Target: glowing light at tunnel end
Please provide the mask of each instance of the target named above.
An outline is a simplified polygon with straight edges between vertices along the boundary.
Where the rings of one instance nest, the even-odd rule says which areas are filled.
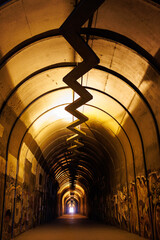
[[[70,214],[74,214],[75,212],[75,208],[72,206],[69,207],[69,212]]]

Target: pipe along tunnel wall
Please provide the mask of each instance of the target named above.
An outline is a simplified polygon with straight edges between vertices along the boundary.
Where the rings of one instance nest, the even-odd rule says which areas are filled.
[[[46,1],[17,0],[8,2],[0,6],[0,217],[1,239],[8,240],[38,225],[51,221],[58,216],[69,212],[72,207],[76,212],[138,234],[149,239],[160,239],[160,165],[159,146],[160,112],[159,108],[160,92],[159,28],[160,22],[160,6],[153,1],[138,0],[106,1],[100,6],[88,15],[93,1],[81,1],[82,10],[85,20],[78,12],[77,1],[56,0]],[[84,75],[77,75],[81,78],[76,82],[92,95],[93,99],[82,106],[79,110],[87,116],[88,121],[81,124],[80,128],[85,134],[79,137],[80,146],[77,153],[73,153],[70,148],[72,143],[65,141],[73,135],[67,127],[75,119],[69,114],[64,109],[78,97],[62,80],[78,67],[82,61],[81,57],[87,53],[74,39],[78,37],[90,47],[100,60],[100,65],[93,64],[92,69]],[[72,29],[71,46],[63,37],[64,32],[68,36],[70,28],[64,29],[60,28],[71,13],[71,26],[78,21],[78,30]],[[93,57],[91,53],[89,60]]]

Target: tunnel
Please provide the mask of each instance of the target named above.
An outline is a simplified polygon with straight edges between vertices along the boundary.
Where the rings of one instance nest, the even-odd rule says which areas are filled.
[[[49,0],[0,0],[0,7],[0,220],[0,240],[11,240],[30,230],[51,222],[57,218],[65,216],[81,215],[106,226],[110,225],[137,235],[147,239],[160,240],[160,101],[160,0]]]

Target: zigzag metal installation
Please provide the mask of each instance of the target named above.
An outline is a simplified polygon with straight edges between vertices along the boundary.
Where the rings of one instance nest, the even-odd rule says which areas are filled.
[[[79,98],[67,106],[67,107],[64,109],[77,118],[78,119],[70,124],[67,128],[76,134],[66,140],[74,145],[68,148],[68,150],[75,150],[80,147],[84,145],[78,141],[78,137],[84,136],[85,132],[75,127],[87,121],[88,117],[76,110],[94,97],[82,86],[76,81],[94,67],[98,64],[100,60],[89,46],[83,39],[80,35],[80,28],[88,19],[98,8],[105,0],[85,0],[80,2],[76,9],[73,11],[60,28],[61,33],[63,36],[80,56],[82,57],[83,61],[63,78],[63,81],[80,96]]]

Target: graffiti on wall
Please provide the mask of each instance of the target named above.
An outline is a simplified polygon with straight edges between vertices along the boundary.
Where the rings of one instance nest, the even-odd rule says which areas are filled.
[[[5,169],[6,166],[5,159],[0,156],[0,197],[1,195],[0,200],[0,227],[1,225],[2,213],[3,203],[3,199],[4,187],[4,183]]]
[[[116,194],[112,195],[108,195],[106,199],[106,206],[109,211],[109,213],[107,217],[109,217],[111,223],[116,224],[114,225],[119,225],[126,229],[128,229],[129,218],[128,203],[127,191],[127,187],[123,187],[123,189],[122,191],[118,190]],[[108,212],[107,209],[106,212]]]
[[[46,204],[44,200],[46,199],[45,194],[45,180],[43,185],[39,186],[39,183],[36,184],[36,178],[32,171],[32,164],[26,160],[26,163],[24,171],[24,182],[18,180],[16,184],[16,179],[9,175],[7,175],[6,184],[5,199],[5,203],[3,223],[3,235],[2,239],[7,240],[11,239],[12,229],[12,221],[13,223],[13,235],[14,237],[27,230],[43,222],[45,217],[44,209],[45,209],[44,205]],[[1,182],[4,182],[4,174],[1,178]],[[16,195],[15,194],[15,183],[16,185]],[[14,218],[14,223],[13,221]]]
[[[19,227],[21,223],[21,219],[22,203],[22,184],[18,183],[16,189],[16,195],[15,204],[14,208],[15,206],[14,217],[14,231],[16,232],[16,236],[20,231],[20,228]]]
[[[15,169],[15,164],[10,163],[6,178],[5,199],[5,204],[4,211],[2,208],[3,198],[0,203],[1,203],[0,213],[3,214],[3,232],[2,240],[10,240],[13,233],[13,237],[14,237],[27,230],[31,228],[48,220],[52,220],[55,215],[56,211],[56,198],[57,187],[56,182],[51,179],[48,185],[46,179],[46,174],[42,170],[39,164],[37,162],[37,169],[33,172],[33,161],[31,162],[26,159],[23,170],[21,167],[21,173],[19,177],[19,174],[16,183],[16,172],[12,170]],[[4,187],[4,173],[0,172],[0,182]],[[3,197],[3,186],[0,190]],[[11,161],[15,161],[16,160],[12,158]]]
[[[15,185],[15,179],[9,176],[7,176],[6,183],[5,201],[4,215],[3,220],[3,239],[6,240],[10,239],[11,237],[12,222],[13,210],[14,201]]]
[[[158,240],[160,239],[160,171],[159,173],[155,172],[151,173],[150,173],[148,177],[149,179],[149,186],[151,195],[150,196],[151,203],[153,220],[154,228],[155,235]]]
[[[134,181],[129,184],[129,197],[127,194],[127,188],[123,187],[121,190],[117,190],[114,194],[107,195],[106,200],[106,211],[107,215],[106,216],[109,220],[112,223],[126,229],[129,225],[131,232],[138,233],[139,231],[141,236],[151,239],[152,235],[152,230],[150,214],[149,202],[148,193],[147,182],[144,176],[140,176],[136,178],[136,182],[137,186],[136,186]],[[160,240],[160,172],[153,172],[149,174],[148,179],[150,195],[151,210],[152,218],[153,218],[154,232],[156,239]],[[135,194],[137,189],[137,195]],[[129,211],[127,210],[129,205]],[[139,220],[137,219],[139,214]],[[138,205],[138,210],[137,208]],[[140,225],[140,230],[139,228]]]
[[[151,238],[152,232],[151,222],[150,217],[149,202],[148,193],[147,183],[146,179],[142,176],[143,177],[137,177],[136,181],[137,185],[138,202],[140,227],[140,235],[149,238]]]
[[[130,219],[130,228],[131,232],[138,233],[139,231],[138,217],[137,202],[136,189],[135,182],[134,184],[133,182],[129,184],[129,203]]]

